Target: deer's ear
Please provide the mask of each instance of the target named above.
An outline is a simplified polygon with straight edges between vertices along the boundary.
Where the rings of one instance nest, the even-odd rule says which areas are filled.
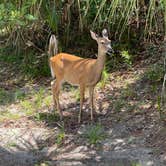
[[[97,34],[90,30],[91,35],[92,39],[97,40],[98,36]]]
[[[106,29],[103,29],[102,32],[102,36],[106,38],[108,38],[108,33]]]

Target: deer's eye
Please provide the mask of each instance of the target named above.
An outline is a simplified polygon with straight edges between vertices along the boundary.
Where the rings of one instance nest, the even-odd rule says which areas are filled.
[[[104,44],[104,41],[101,41],[101,44]]]

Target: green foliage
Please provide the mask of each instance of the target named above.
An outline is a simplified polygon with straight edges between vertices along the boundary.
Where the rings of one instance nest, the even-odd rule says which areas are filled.
[[[35,5],[37,1],[38,0],[30,0],[26,1],[23,1],[21,8],[18,8],[18,5],[21,5],[17,3],[11,1],[6,3],[1,3],[0,6],[0,15],[1,21],[0,23],[2,27],[1,28],[8,26],[25,26],[29,21],[33,21],[37,19],[38,18],[34,16],[35,14],[34,12],[34,15],[29,13],[30,12],[30,8],[33,8]],[[13,28],[15,27],[11,27]]]
[[[121,55],[124,59],[125,64],[127,64],[129,68],[130,66],[131,68],[132,63],[132,59],[131,61],[132,57],[129,53],[128,51],[123,51],[122,50]]]
[[[50,124],[56,122],[58,119],[58,115],[54,113],[50,114],[52,113],[44,113],[36,112],[34,115],[34,119],[37,121],[42,121],[46,122]]]
[[[28,116],[34,116],[36,120],[43,121],[44,119],[46,120],[48,120],[53,121],[51,120],[52,118],[52,114],[49,114],[47,117],[47,114],[39,113],[39,109],[40,110],[45,107],[49,108],[49,104],[51,103],[51,99],[50,96],[45,96],[45,89],[41,87],[37,92],[36,90],[32,92],[31,93],[27,98],[23,98],[20,102],[21,108],[22,106],[22,111]],[[34,96],[32,97],[30,99],[30,96]],[[54,120],[56,119],[54,118],[53,118]]]
[[[40,75],[44,76],[48,76],[50,73],[50,71],[48,63],[48,57],[46,56],[44,56],[39,59],[38,55],[34,52],[30,52],[21,62],[20,69],[21,67],[22,72],[26,74],[30,77],[38,77]]]
[[[43,101],[45,90],[42,88],[40,88],[38,92],[35,93],[34,97],[34,101],[35,105],[34,105],[36,109],[38,109],[42,107]]]
[[[140,166],[142,165],[136,162],[134,162],[130,165],[133,166]]]
[[[116,112],[120,112],[123,107],[126,106],[126,101],[125,100],[120,98],[120,99],[117,100],[113,103],[113,107]]]
[[[33,166],[50,166],[49,161],[43,161],[39,163],[37,163]]]
[[[22,111],[28,116],[32,116],[35,112],[35,110],[32,102],[28,100],[23,100],[25,101],[21,101],[20,104],[22,108]]]
[[[49,96],[48,96],[43,99],[44,103],[45,104],[47,108],[49,108],[52,102],[52,95],[51,95]]]
[[[88,126],[86,131],[84,132],[86,133],[83,133],[84,136],[90,144],[94,144],[94,145],[98,143],[103,140],[106,136],[105,131],[104,133],[104,128],[99,124],[95,125],[90,125]]]
[[[145,72],[145,73],[144,77],[148,79],[150,81],[155,83],[160,82],[162,81],[164,74],[164,70],[162,66],[157,64],[152,66]]]
[[[51,1],[43,0],[42,3],[42,5],[44,14],[43,18],[44,17],[46,21],[49,25],[52,30],[57,33],[58,31],[58,26],[60,19],[58,13],[57,6],[56,8],[57,1],[53,0],[55,1]],[[62,4],[59,4],[59,8],[61,5]]]
[[[0,88],[0,103],[3,104],[8,102],[9,101],[9,97],[7,91],[5,91],[5,90]]]
[[[58,146],[62,145],[63,141],[65,137],[65,135],[64,126],[61,126],[60,130],[56,137],[56,142]]]
[[[9,119],[16,120],[20,118],[21,116],[18,114],[9,112],[8,110],[1,112],[0,117],[0,122],[6,120],[7,119],[8,120]]]
[[[127,89],[126,87],[122,92],[122,97],[125,98],[129,97],[132,98],[136,96],[136,93],[133,88],[132,90],[132,87],[128,87],[127,85]]]
[[[14,99],[15,101],[19,100],[23,100],[26,96],[25,92],[21,90],[16,90],[14,94]]]
[[[106,68],[107,67],[105,67],[102,73],[102,78],[100,82],[99,81],[99,86],[100,88],[104,88],[106,84],[107,83],[109,78],[109,74]]]

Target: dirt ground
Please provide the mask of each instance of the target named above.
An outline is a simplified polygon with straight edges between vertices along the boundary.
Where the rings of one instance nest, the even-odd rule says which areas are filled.
[[[33,99],[35,93],[39,91],[41,86],[44,90],[44,97],[51,97],[50,83],[51,79],[45,78],[34,80],[29,80],[22,76],[10,65],[3,63],[0,68],[0,84],[1,92],[0,99],[1,103],[0,108],[1,115],[0,128],[0,166],[45,166],[50,165],[67,166],[71,165],[108,166],[166,166],[166,133],[165,124],[161,121],[159,116],[157,99],[161,90],[161,83],[154,84],[147,79],[148,76],[145,74],[148,68],[148,64],[145,68],[145,63],[141,61],[130,69],[117,71],[110,73],[105,87],[98,85],[95,90],[96,98],[95,102],[96,110],[94,122],[90,122],[90,117],[88,100],[85,101],[82,123],[78,125],[77,121],[79,109],[79,96],[76,89],[65,84],[61,93],[61,104],[63,109],[64,121],[60,121],[58,115],[51,112],[52,108],[52,97],[48,102],[49,104],[42,106],[46,98],[41,97],[41,104],[35,113],[24,114],[27,111],[24,106],[24,113],[22,111],[23,99],[22,95],[17,100],[13,100],[13,92],[19,92],[17,95],[22,93],[29,96],[25,99],[35,106]],[[101,138],[95,143],[90,143],[94,138],[85,137],[91,126],[100,125],[103,131],[99,134],[96,139]],[[100,138],[103,132],[105,136]],[[92,137],[94,137],[91,132]]]

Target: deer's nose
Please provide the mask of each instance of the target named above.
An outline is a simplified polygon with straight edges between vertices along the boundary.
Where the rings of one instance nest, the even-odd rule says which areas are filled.
[[[113,53],[114,53],[114,50],[111,48],[110,52]]]
[[[108,52],[110,53],[114,53],[114,51],[110,45],[109,45],[108,49],[109,47]]]

